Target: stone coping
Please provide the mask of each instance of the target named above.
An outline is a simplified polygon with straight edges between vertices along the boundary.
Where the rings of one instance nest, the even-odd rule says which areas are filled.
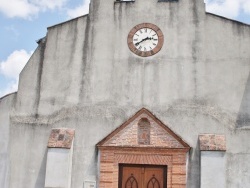
[[[199,134],[199,138],[200,150],[203,151],[226,151],[226,140],[225,135],[208,134],[201,134],[200,136]]]
[[[55,128],[57,129],[52,129],[51,132],[48,143],[47,147],[50,148],[61,148],[70,149],[72,146],[73,139],[75,134],[75,130],[74,129],[62,128]]]

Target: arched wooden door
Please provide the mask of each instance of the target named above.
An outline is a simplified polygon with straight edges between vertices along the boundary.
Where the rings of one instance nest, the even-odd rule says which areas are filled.
[[[119,167],[119,188],[167,188],[167,166],[162,166],[142,165],[131,165],[121,164]]]

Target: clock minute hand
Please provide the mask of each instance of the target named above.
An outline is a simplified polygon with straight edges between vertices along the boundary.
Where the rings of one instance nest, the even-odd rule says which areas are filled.
[[[137,47],[140,43],[145,41],[146,40],[150,40],[152,39],[147,37],[143,39],[139,42],[135,43],[135,44]]]
[[[135,46],[137,46],[142,42],[145,40],[143,39],[139,42],[135,43]]]

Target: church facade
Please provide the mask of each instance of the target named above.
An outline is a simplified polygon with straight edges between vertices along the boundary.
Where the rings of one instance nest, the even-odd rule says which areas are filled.
[[[7,188],[209,188],[213,187],[236,188],[250,187],[250,25],[231,20],[206,12],[204,0],[136,0],[132,1],[100,0],[91,0],[89,14],[49,27],[46,37],[38,41],[38,47],[20,74],[18,91],[0,99],[0,188]]]

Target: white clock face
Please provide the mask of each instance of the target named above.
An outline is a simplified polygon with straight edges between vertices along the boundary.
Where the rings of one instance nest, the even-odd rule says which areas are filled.
[[[152,29],[150,28],[146,28],[146,27],[138,30],[133,36],[133,43],[136,48],[137,49],[144,52],[150,51],[154,49],[157,46],[158,42],[158,36],[156,32]]]
[[[142,23],[133,27],[128,34],[127,43],[130,50],[135,54],[141,57],[147,57],[152,56],[159,52],[161,49],[163,45],[164,41],[164,37],[162,32],[160,28],[153,24],[149,23]]]

